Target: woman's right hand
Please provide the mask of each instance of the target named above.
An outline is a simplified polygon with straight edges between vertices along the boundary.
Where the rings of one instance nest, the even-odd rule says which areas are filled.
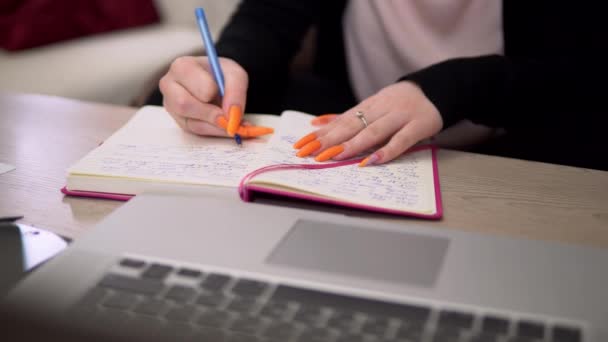
[[[221,103],[219,90],[212,73],[211,65],[206,57],[198,57],[187,56],[177,58],[171,65],[170,69],[161,79],[159,83],[160,90],[163,95],[163,105],[180,127],[185,130],[199,135],[216,136],[228,136],[226,129],[219,125],[225,126],[228,119],[228,112],[235,105],[241,113],[245,107],[248,84],[248,76],[245,70],[233,60],[226,58],[219,58],[225,81],[225,94]]]

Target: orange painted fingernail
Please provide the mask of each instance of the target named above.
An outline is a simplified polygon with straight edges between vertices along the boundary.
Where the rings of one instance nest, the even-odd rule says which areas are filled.
[[[299,149],[303,147],[303,146],[316,139],[317,137],[315,133],[311,133],[307,135],[298,140],[293,146],[295,149]]]
[[[258,126],[242,126],[238,129],[237,133],[243,137],[251,138],[265,135],[269,134],[274,133],[274,129],[270,127]]]
[[[329,148],[323,151],[314,158],[318,162],[322,162],[326,161],[343,152],[345,150],[344,149],[343,145],[337,145]]]
[[[338,115],[339,114],[323,114],[311,120],[311,124],[314,126],[319,126],[327,124],[335,119]]]
[[[379,160],[379,156],[375,153],[374,153],[363,160],[357,165],[360,167],[364,167],[368,165],[372,165],[378,161]]]
[[[232,137],[237,131],[240,125],[242,118],[243,114],[241,109],[240,106],[234,105],[232,105],[229,110],[229,115],[227,128],[226,128],[228,135]]]
[[[310,142],[305,145],[298,151],[296,155],[299,157],[305,157],[309,155],[317,150],[321,147],[321,145],[320,141],[316,140]]]
[[[228,120],[222,115],[217,117],[216,122],[218,126],[224,129],[227,129],[228,124]]]

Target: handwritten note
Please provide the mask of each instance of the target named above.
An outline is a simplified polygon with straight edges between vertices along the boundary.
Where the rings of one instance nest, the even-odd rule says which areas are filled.
[[[162,108],[146,107],[130,121],[100,146],[86,156],[68,170],[69,173],[77,175],[101,175],[109,177],[133,178],[154,181],[178,181],[182,183],[228,186],[237,186],[243,175],[264,165],[264,157],[268,138],[249,140],[240,148],[231,139],[207,137],[202,137],[182,131]],[[255,123],[270,126],[276,125],[279,118],[268,116],[250,116],[249,119]]]

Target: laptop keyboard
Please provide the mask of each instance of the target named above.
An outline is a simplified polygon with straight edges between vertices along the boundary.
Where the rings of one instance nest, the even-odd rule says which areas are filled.
[[[128,331],[134,334],[175,341],[254,342],[441,342],[583,342],[582,329],[569,325],[548,325],[541,321],[513,320],[506,316],[484,315],[456,310],[443,310],[417,304],[398,304],[267,282],[161,263],[151,263],[140,259],[126,258],[113,268],[75,304],[74,310],[89,328],[96,328]]]

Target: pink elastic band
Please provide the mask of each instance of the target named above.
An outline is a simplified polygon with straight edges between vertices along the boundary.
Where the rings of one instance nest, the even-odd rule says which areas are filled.
[[[324,169],[337,167],[355,164],[360,162],[364,159],[360,158],[358,159],[354,159],[330,163],[316,164],[278,164],[266,166],[255,170],[249,173],[242,178],[239,184],[238,190],[240,196],[242,200],[246,201],[250,201],[250,192],[248,191],[247,184],[252,178],[260,174],[273,171],[282,170],[309,169]]]

